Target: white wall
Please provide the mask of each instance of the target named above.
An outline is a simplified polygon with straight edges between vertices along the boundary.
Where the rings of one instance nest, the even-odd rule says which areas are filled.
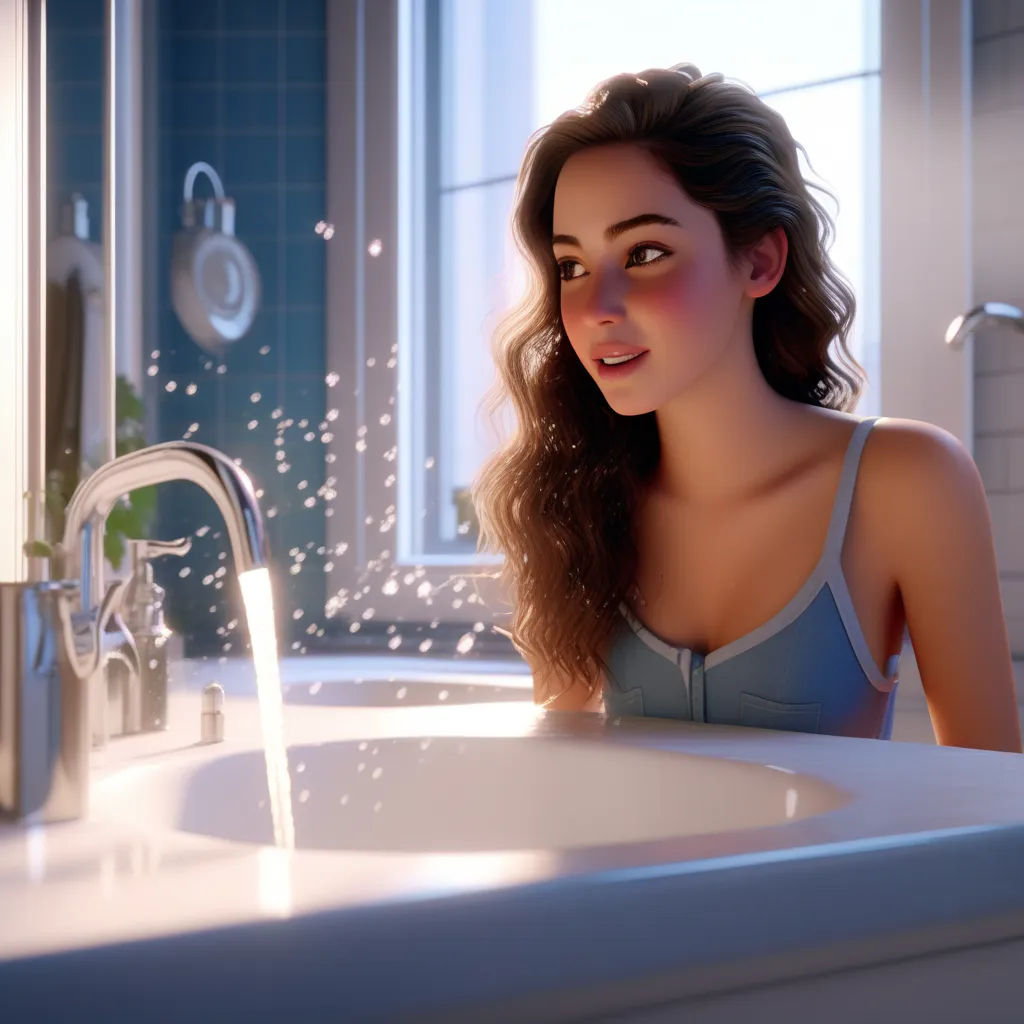
[[[0,583],[24,579],[26,568],[21,549],[26,535],[26,504],[23,496],[28,487],[26,452],[28,448],[26,407],[27,397],[27,258],[28,212],[25,197],[27,189],[28,107],[25,86],[27,75],[27,24],[25,0],[0,0],[0,141],[0,196],[6,197],[0,205],[0,337]]]
[[[974,179],[972,194],[974,218],[973,243],[974,301],[1002,301],[1024,308],[1024,41],[1024,0],[974,0],[973,53],[974,66],[973,137]],[[1004,606],[1014,658],[1024,659],[1024,336],[1004,329],[979,332],[975,342],[975,456],[988,493],[1001,576]]]

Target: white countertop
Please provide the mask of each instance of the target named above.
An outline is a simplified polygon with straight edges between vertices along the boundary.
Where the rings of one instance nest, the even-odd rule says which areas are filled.
[[[48,1019],[205,1019],[209,1017],[309,1019],[328,1010],[339,1020],[373,1020],[418,1013],[465,1020],[525,1020],[558,990],[565,1012],[638,1005],[642,993],[710,991],[754,977],[779,977],[813,965],[850,963],[1024,933],[1024,756],[1011,754],[578,714],[543,713],[529,704],[389,709],[285,706],[285,736],[304,742],[402,736],[560,736],[642,745],[771,765],[816,776],[853,793],[854,800],[835,811],[776,827],[605,848],[460,854],[285,851],[89,820],[44,828],[0,827],[0,1005]],[[254,747],[259,722],[254,699],[228,695],[226,743],[198,748],[199,696],[194,690],[173,694],[169,732],[117,739],[93,758],[98,781],[125,767],[185,758],[200,760]]]

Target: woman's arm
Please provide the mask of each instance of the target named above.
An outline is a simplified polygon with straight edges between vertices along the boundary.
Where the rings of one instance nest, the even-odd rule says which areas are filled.
[[[971,454],[951,433],[932,425],[914,420],[887,419],[876,426],[880,436],[877,450],[888,500],[885,516],[890,552],[937,741],[942,745],[1022,752],[1022,742],[1009,641],[1005,622],[989,508],[983,484]]]
[[[593,692],[589,692],[585,681],[581,679],[568,679],[554,669],[531,664],[535,703],[540,705],[552,695],[559,695],[544,707],[551,710],[603,711],[603,679],[594,680]]]

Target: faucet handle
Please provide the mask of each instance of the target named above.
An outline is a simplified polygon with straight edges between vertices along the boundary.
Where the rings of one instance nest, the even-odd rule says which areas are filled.
[[[169,541],[145,540],[129,540],[128,545],[131,552],[133,568],[137,568],[141,563],[156,557],[167,556],[184,557],[191,549],[192,543],[191,538],[187,537]]]

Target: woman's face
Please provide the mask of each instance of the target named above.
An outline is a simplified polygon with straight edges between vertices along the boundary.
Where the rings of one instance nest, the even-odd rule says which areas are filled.
[[[750,342],[750,317],[754,298],[771,290],[783,269],[760,264],[756,254],[732,271],[727,264],[723,238],[715,214],[691,201],[675,179],[641,148],[622,144],[585,149],[566,160],[555,187],[553,219],[553,254],[559,265],[562,323],[573,349],[617,414],[639,415],[661,408],[692,385],[738,339]],[[646,350],[620,370],[603,367],[598,356],[613,356],[619,347],[623,353]],[[775,229],[773,246],[784,267],[786,239],[783,229]]]

